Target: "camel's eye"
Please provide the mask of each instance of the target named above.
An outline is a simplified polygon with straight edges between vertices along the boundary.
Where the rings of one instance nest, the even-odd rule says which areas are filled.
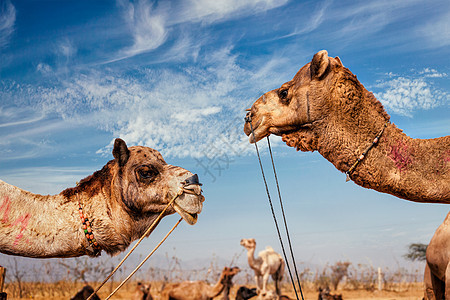
[[[278,95],[281,101],[285,103],[288,103],[288,89],[283,89],[278,92]]]
[[[149,165],[143,165],[145,166],[140,166],[136,171],[140,179],[147,180],[152,179],[159,174],[159,173],[158,169],[153,166]]]

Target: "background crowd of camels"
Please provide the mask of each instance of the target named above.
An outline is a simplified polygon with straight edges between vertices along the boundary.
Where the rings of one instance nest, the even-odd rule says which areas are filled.
[[[431,139],[413,139],[405,134],[391,122],[381,103],[372,95],[342,63],[338,57],[329,57],[327,51],[323,50],[315,54],[311,62],[302,67],[292,80],[260,97],[249,110],[244,130],[252,144],[271,134],[280,135],[287,145],[302,151],[317,151],[358,185],[412,201],[428,203],[450,203],[450,136]],[[116,139],[113,151],[114,158],[99,171],[84,179],[75,187],[66,189],[56,196],[42,196],[28,192],[0,180],[0,253],[30,257],[73,257],[85,255],[95,256],[102,251],[112,254],[124,251],[132,242],[140,237],[174,197],[176,202],[163,213],[167,215],[177,212],[188,224],[195,224],[204,200],[199,182],[184,184],[193,174],[185,169],[167,164],[159,152],[151,148],[138,146],[128,147],[121,139]],[[450,299],[450,214],[436,231],[427,248],[424,299]],[[254,259],[255,241],[250,239],[240,241],[249,253],[249,265],[255,272],[257,291],[259,299],[287,299],[280,295],[278,283],[284,272],[284,260],[269,247]],[[169,283],[162,292],[163,299],[211,299],[218,290],[222,292],[239,269],[225,268],[217,284],[213,286],[198,282],[189,287],[186,283]],[[275,282],[275,292],[267,290],[267,280],[271,275]],[[85,229],[94,234],[96,251],[92,251],[93,239],[86,238]],[[80,215],[89,219],[88,228],[81,228]],[[190,298],[185,293],[199,290],[202,297]],[[143,284],[138,289],[145,294],[146,288]]]

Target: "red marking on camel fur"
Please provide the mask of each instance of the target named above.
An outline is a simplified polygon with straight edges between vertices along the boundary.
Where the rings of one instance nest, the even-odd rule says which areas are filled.
[[[413,160],[411,154],[411,152],[409,146],[401,141],[400,141],[395,145],[390,147],[390,151],[389,156],[394,162],[396,167],[401,171],[405,170],[406,169],[412,164]]]
[[[21,216],[10,226],[15,226],[21,224],[20,231],[18,235],[17,235],[13,244],[14,245],[16,246],[21,238],[23,237],[23,231],[27,228],[29,219],[31,218],[31,215],[27,213],[26,215],[22,216]]]
[[[443,158],[444,162],[450,162],[450,150],[448,150],[444,153]]]
[[[2,223],[7,223],[9,220],[10,205],[10,201],[8,197],[6,196],[5,196],[3,201],[0,207],[0,211],[4,210],[2,219],[1,220]]]

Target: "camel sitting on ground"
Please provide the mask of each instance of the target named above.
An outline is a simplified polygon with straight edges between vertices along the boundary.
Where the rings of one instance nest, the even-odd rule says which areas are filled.
[[[235,300],[247,300],[256,296],[257,296],[257,289],[255,288],[248,288],[244,286],[240,286],[237,291],[236,294]]]
[[[169,202],[178,195],[172,206],[167,209],[164,215],[169,215],[178,212],[186,222],[192,225],[196,223],[197,214],[201,213],[203,198],[197,176],[182,168],[167,164],[159,152],[147,147],[137,146],[128,148],[123,140],[116,138],[113,151],[114,160],[109,161],[101,170],[80,181],[76,187],[69,188],[54,196],[44,196],[30,193],[0,180],[0,252],[6,254],[38,258],[63,257],[75,257],[84,255],[97,256],[102,250],[111,255],[121,252],[129,246],[131,242],[139,238],[157,218]]]
[[[233,286],[233,282],[232,282],[234,275],[232,276],[226,276],[223,281],[224,287],[222,294],[221,300],[229,300],[229,297],[230,291]],[[230,273],[235,272],[237,273],[241,270],[237,267],[233,267],[232,269],[231,267]]]
[[[343,66],[340,59],[329,57],[327,51],[323,50],[315,54],[311,62],[302,67],[292,80],[285,83],[279,88],[266,93],[255,102],[248,113],[244,130],[252,144],[271,134],[280,135],[287,145],[302,151],[317,151],[358,185],[412,201],[431,203],[450,203],[450,140],[450,136],[431,139],[412,139],[390,122],[390,118],[379,101],[366,89],[348,69]]]
[[[144,284],[140,282],[139,281],[136,285],[136,288],[132,299],[135,300],[153,300],[153,298],[150,292],[151,286],[151,284]]]
[[[89,285],[85,285],[75,296],[70,299],[71,300],[84,300],[88,299],[91,294],[94,293],[94,289],[93,287]],[[94,294],[92,298],[90,299],[95,300],[100,300],[100,299],[97,294]]]
[[[230,267],[225,267],[222,272],[218,281],[215,285],[212,286],[203,281],[189,281],[178,283],[170,283],[165,286],[161,293],[160,300],[211,300],[218,295],[224,290],[226,282],[227,282],[241,270],[237,267],[229,268]]]
[[[318,300],[342,300],[342,296],[341,294],[337,294],[335,295],[331,294],[330,290],[327,286],[325,289],[319,288]]]
[[[426,250],[426,263],[424,280],[425,284],[425,292],[424,299],[429,300],[445,299],[450,300],[450,247],[449,249],[450,241],[450,211],[444,221],[438,228],[432,238]]]
[[[255,239],[242,239],[239,244],[247,249],[248,265],[254,270],[255,276],[255,280],[257,288],[258,293],[267,291],[267,282],[271,274],[274,281],[277,295],[280,295],[280,290],[279,283],[282,279],[284,274],[285,263],[281,255],[277,253],[268,245],[265,250],[259,252],[257,258],[254,258],[256,243]]]

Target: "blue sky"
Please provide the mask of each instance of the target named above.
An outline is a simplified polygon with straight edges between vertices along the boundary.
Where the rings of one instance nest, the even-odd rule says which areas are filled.
[[[318,50],[327,49],[330,56],[337,56],[382,103],[396,125],[415,138],[432,138],[450,134],[450,3],[446,1],[286,1],[282,0],[96,1],[22,1],[0,0],[0,179],[36,193],[55,194],[102,167],[111,157],[113,139],[120,136],[130,145],[144,145],[160,150],[167,162],[184,167],[200,175],[206,198],[204,210],[195,226],[182,225],[162,248],[159,253],[175,253],[182,260],[221,258],[229,262],[234,255],[242,253],[240,238],[256,237],[258,251],[268,244],[280,250],[253,146],[248,143],[242,129],[245,110],[263,93],[278,87],[293,76]],[[344,176],[317,153],[300,153],[282,143],[279,138],[272,137],[275,158],[296,257],[301,262],[318,264],[346,260],[381,266],[406,263],[402,257],[409,243],[418,242],[427,243],[448,212],[447,206],[413,203],[347,183]],[[165,219],[140,252],[145,253],[178,219],[173,216]],[[266,171],[270,176],[270,165],[261,142]],[[246,265],[245,258],[240,256],[241,267]]]

